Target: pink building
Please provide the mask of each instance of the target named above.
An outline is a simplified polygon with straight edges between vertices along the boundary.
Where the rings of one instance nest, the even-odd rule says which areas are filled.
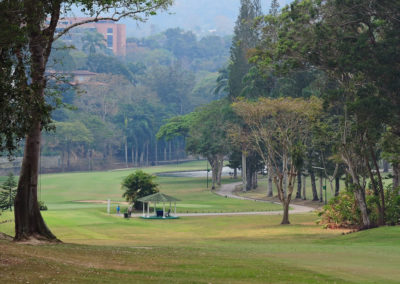
[[[104,36],[106,43],[106,47],[112,50],[115,55],[124,56],[126,55],[126,28],[125,24],[117,24],[116,22],[108,20],[100,20],[100,21],[84,24],[76,27],[70,30],[66,36],[67,40],[73,41],[81,33],[89,30],[96,31]],[[70,25],[90,19],[91,18],[64,18],[59,21],[57,28],[58,31],[61,31]]]

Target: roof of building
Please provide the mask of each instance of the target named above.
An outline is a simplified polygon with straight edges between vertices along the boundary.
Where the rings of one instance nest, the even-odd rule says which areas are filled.
[[[159,193],[154,194],[138,199],[138,201],[143,202],[172,202],[181,201],[178,199],[173,197],[159,192]]]

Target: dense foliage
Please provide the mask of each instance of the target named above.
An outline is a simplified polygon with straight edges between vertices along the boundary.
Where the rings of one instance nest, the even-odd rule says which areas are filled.
[[[153,194],[158,192],[158,184],[154,183],[155,176],[146,173],[141,170],[138,170],[133,173],[129,175],[122,181],[121,188],[126,191],[122,195],[129,203],[133,203],[136,209],[141,209],[142,203],[137,201],[137,199]]]

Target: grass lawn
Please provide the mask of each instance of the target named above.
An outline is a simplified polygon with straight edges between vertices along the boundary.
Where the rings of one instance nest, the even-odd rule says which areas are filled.
[[[3,283],[15,282],[46,283],[121,283],[127,281],[131,283],[330,283],[399,283],[400,275],[400,250],[400,227],[386,227],[343,236],[340,231],[322,229],[314,223],[315,215],[311,214],[291,216],[292,226],[279,226],[280,216],[193,217],[167,221],[134,219],[126,220],[113,216],[109,216],[96,209],[88,209],[77,211],[72,211],[62,217],[50,211],[45,214],[46,221],[56,235],[66,243],[59,245],[44,245],[36,246],[15,244],[5,241],[0,241],[0,269]]]
[[[106,212],[106,204],[82,203],[76,201],[104,201],[108,199],[112,199],[114,211],[118,202],[123,202],[121,186],[122,179],[134,171],[132,170],[124,170],[101,172],[89,172],[56,174],[42,175],[40,179],[39,196],[48,206],[51,211],[58,210],[74,210],[88,208],[101,208]],[[159,183],[161,192],[171,195],[181,200],[182,202],[177,203],[177,212],[219,212],[252,211],[261,211],[280,210],[281,206],[275,204],[261,203],[231,199],[227,199],[216,195],[206,188],[206,178],[190,178],[162,177],[157,177],[156,182]],[[199,161],[174,165],[145,168],[144,171],[152,174],[171,171],[196,170],[201,170],[205,168],[204,161]],[[224,182],[233,182],[228,177]]]
[[[73,202],[77,200],[104,200],[108,198],[121,202],[120,180],[132,171],[113,171],[113,172],[42,175],[42,197],[51,209],[43,213],[46,222],[56,236],[65,243],[57,245],[21,245],[0,239],[0,274],[2,283],[120,283],[124,282],[135,283],[400,283],[400,227],[386,227],[344,235],[341,230],[326,230],[315,224],[316,214],[290,215],[291,226],[280,226],[281,216],[244,216],[188,217],[177,220],[145,220],[137,218],[125,219],[106,213],[105,205]],[[261,203],[227,199],[216,195],[205,189],[205,180],[196,178],[173,178],[163,177],[158,179],[161,191],[175,196],[183,200],[179,211],[249,210],[272,209]],[[0,224],[0,231],[13,235],[13,223]],[[150,172],[169,171],[171,166],[145,169]],[[0,217],[0,221],[12,219],[14,215],[7,211]],[[191,163],[192,171],[197,163]]]

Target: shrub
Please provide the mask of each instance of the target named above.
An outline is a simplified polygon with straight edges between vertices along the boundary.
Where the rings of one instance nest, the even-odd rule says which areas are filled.
[[[353,192],[342,192],[336,197],[330,200],[328,204],[324,206],[322,210],[318,214],[321,218],[320,223],[324,225],[328,228],[352,228],[357,227],[361,224],[360,213],[357,207],[355,201]]]
[[[391,185],[386,188],[385,195],[385,215],[386,221],[388,225],[394,225],[399,224],[400,220],[400,196],[398,193],[399,188],[393,188]]]
[[[122,187],[125,191],[122,196],[129,202],[133,202],[136,209],[140,209],[143,203],[137,202],[137,198],[138,199],[158,192],[158,185],[153,181],[156,177],[146,173],[140,170],[139,169],[125,178],[122,183]]]
[[[47,211],[48,209],[49,208],[45,205],[44,201],[38,201],[38,204],[40,211]]]

